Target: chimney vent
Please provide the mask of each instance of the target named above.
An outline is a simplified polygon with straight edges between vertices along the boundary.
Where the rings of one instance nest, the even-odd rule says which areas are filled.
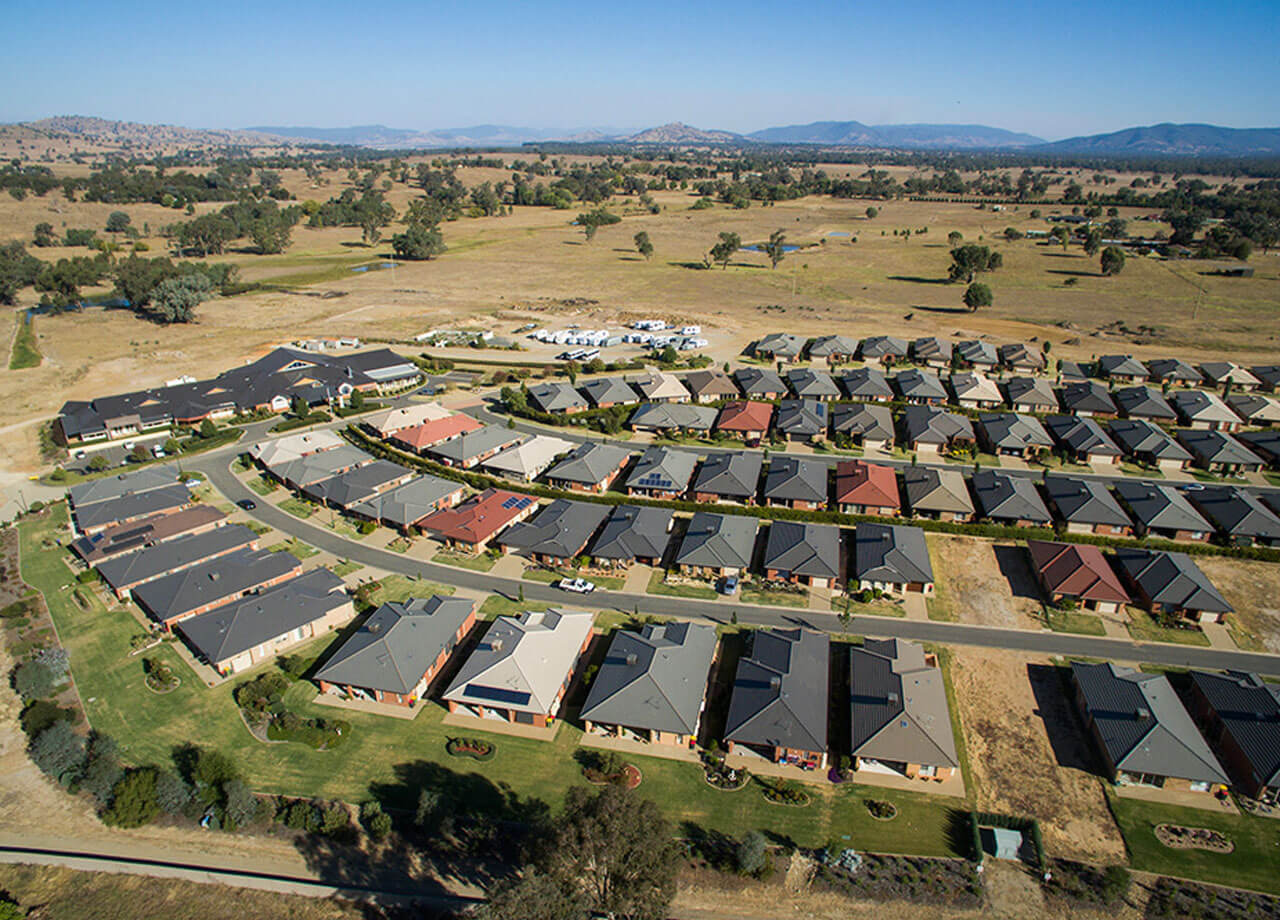
[[[780,689],[781,680],[779,676],[775,675],[770,678],[770,688],[775,691]]]
[[[1150,718],[1151,715],[1149,711],[1146,707],[1138,707],[1135,713],[1135,717],[1140,720]]]
[[[627,666],[635,666],[638,661],[637,655],[634,653],[628,653],[625,660]]]

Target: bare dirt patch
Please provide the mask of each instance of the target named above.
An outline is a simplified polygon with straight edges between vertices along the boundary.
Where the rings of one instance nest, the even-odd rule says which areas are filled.
[[[941,591],[946,593],[960,621],[987,626],[1019,628],[1037,628],[1039,623],[1035,615],[1041,607],[1033,576],[1027,564],[1025,550],[1012,544],[1000,544],[974,537],[930,534],[928,539],[935,576]]]
[[[1262,562],[1216,557],[1197,557],[1197,564],[1233,606],[1242,625],[1261,640],[1269,653],[1280,653],[1280,565]]]
[[[1093,862],[1124,861],[1123,840],[1109,812],[1100,779],[1093,772],[1096,758],[1070,712],[1070,703],[1058,681],[1056,672],[1040,659],[1018,653],[962,648],[954,656],[951,673],[967,747],[970,771],[977,782],[977,804],[982,810],[1036,818],[1040,822],[1046,848],[1053,855]]]

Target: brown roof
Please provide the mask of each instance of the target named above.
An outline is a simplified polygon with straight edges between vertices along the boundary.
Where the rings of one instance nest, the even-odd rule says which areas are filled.
[[[415,450],[421,450],[462,434],[480,429],[481,423],[466,415],[459,413],[440,419],[433,420],[399,431],[393,435],[393,439]]]
[[[1048,591],[1089,601],[1129,603],[1130,597],[1099,548],[1089,544],[1075,544],[1029,540],[1028,547],[1034,568]]]
[[[899,491],[895,471],[890,467],[855,460],[840,462],[836,468],[836,503],[898,508],[900,505]]]
[[[775,407],[770,403],[754,401],[739,401],[726,404],[722,409],[716,424],[717,430],[745,431],[768,431]]]
[[[422,519],[419,526],[444,539],[474,544],[487,540],[508,524],[519,517],[536,502],[534,498],[505,490],[489,489],[455,506],[440,510]]]
[[[128,523],[112,526],[94,535],[76,540],[71,546],[88,565],[95,565],[100,561],[122,552],[130,552],[152,544],[165,541],[199,528],[215,524],[227,516],[210,504],[198,504],[173,513],[162,513]]]

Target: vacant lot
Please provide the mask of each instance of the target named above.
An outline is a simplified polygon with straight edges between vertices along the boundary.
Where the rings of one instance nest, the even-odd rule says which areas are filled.
[[[949,606],[961,622],[1000,627],[1037,628],[1039,624],[1035,615],[1041,608],[1032,574],[1027,563],[1025,549],[1013,544],[999,544],[980,538],[929,533],[927,539],[939,593],[945,595]]]
[[[1052,669],[1020,653],[965,649],[955,651],[951,671],[980,809],[1039,819],[1046,847],[1053,855],[1096,862],[1124,861],[1124,844],[1108,810],[1101,780],[1093,773],[1095,757],[1071,715],[1069,702]]]
[[[1280,565],[1218,557],[1197,557],[1197,563],[1235,609],[1235,615],[1246,629],[1261,641],[1267,652],[1280,653]]]

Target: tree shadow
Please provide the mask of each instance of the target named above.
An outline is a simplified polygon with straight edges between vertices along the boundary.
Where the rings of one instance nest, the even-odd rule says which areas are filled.
[[[701,723],[699,743],[703,747],[709,747],[714,740],[718,745],[723,738],[726,726],[730,699],[738,663],[746,648],[746,635],[740,632],[725,634],[721,641],[708,678],[705,707]]]
[[[696,859],[702,859],[712,868],[718,871],[730,871],[736,868],[737,841],[719,830],[706,828],[692,821],[687,820],[680,823],[681,835],[684,839],[690,856]]]
[[[374,247],[361,241],[343,241],[338,244],[345,248],[350,248],[371,249]]]
[[[586,245],[584,241],[580,240],[561,240],[563,245],[577,246],[581,246]]]
[[[934,278],[917,276],[895,275],[889,275],[886,280],[900,281],[920,284],[939,285],[947,285],[952,283],[948,278]]]
[[[945,829],[945,835],[947,843],[952,852],[964,858],[975,860],[981,855],[975,848],[975,843],[971,821],[970,812],[960,809],[952,808],[947,810]]]
[[[999,570],[1007,581],[1014,596],[1038,601],[1042,599],[1038,584],[1029,566],[1025,550],[1020,546],[997,546],[994,550]]]
[[[1073,704],[1070,673],[1068,668],[1034,663],[1027,665],[1028,678],[1036,703],[1035,714],[1042,720],[1056,763],[1063,768],[1076,769],[1106,778],[1099,755],[1095,751]]]
[[[669,261],[667,264],[672,267],[684,268],[691,270],[707,270],[710,268],[705,263],[698,261]]]
[[[1073,254],[1066,252],[1047,252],[1042,255],[1047,257],[1063,259],[1070,259],[1077,260],[1083,258],[1089,258],[1085,255],[1079,254]]]
[[[965,314],[973,312],[966,307],[948,307],[936,306],[914,305],[913,309],[921,310],[927,312],[947,314]]]
[[[1060,270],[1050,269],[1046,272],[1050,274],[1078,277],[1086,277],[1093,278],[1104,276],[1099,272],[1091,272],[1072,270]]]
[[[641,257],[633,255],[620,257],[619,261],[636,262],[644,261]],[[626,251],[624,250],[614,250],[615,252],[620,251]]]

